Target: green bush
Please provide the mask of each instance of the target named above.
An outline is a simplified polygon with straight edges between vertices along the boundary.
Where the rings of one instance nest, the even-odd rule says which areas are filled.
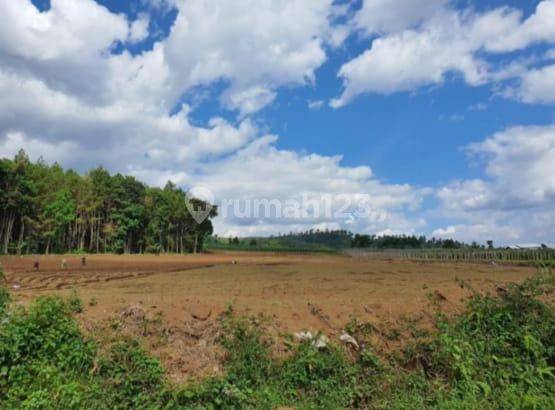
[[[440,332],[431,349],[431,372],[452,382],[463,397],[497,400],[504,405],[522,407],[543,407],[549,404],[554,405],[555,389],[555,315],[553,307],[539,300],[538,296],[552,291],[553,277],[539,275],[519,285],[513,284],[506,289],[500,289],[501,295],[496,297],[489,295],[484,296],[477,294],[469,301],[468,311],[453,322],[442,320],[439,326]]]
[[[0,335],[0,366],[2,378],[0,385],[0,400],[8,407],[41,408],[49,399],[54,408],[54,403],[65,403],[69,405],[75,401],[74,393],[81,389],[78,381],[92,369],[94,356],[94,346],[83,338],[66,303],[62,299],[51,297],[40,297],[32,304],[28,311],[18,308],[11,312],[4,318]]]
[[[282,387],[288,398],[295,402],[305,401],[314,403],[320,407],[336,408],[351,403],[354,399],[354,394],[357,381],[358,369],[346,359],[342,351],[333,346],[322,351],[315,348],[309,343],[304,343],[299,346],[291,357],[283,363],[280,373],[280,380]]]
[[[100,358],[98,374],[103,390],[110,392],[111,400],[117,403],[121,403],[122,408],[142,408],[158,401],[164,390],[163,368],[157,360],[149,356],[139,345],[137,341],[132,340],[115,343],[110,349],[106,357]]]
[[[6,280],[1,263],[0,266],[0,314],[1,316],[4,312],[10,300],[10,296],[9,292],[6,287]]]
[[[76,313],[82,313],[84,309],[83,303],[81,299],[79,297],[76,292],[72,292],[70,296],[67,301],[68,308],[69,308],[71,312]]]
[[[258,329],[249,325],[246,320],[235,320],[231,318],[224,324],[224,328],[226,335],[221,342],[228,352],[228,378],[233,381],[238,381],[245,385],[250,386],[258,385],[262,383],[273,375],[272,361],[271,361],[267,347],[261,341],[261,335]]]

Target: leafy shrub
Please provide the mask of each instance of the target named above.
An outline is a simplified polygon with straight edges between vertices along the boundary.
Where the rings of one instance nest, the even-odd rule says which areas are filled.
[[[146,406],[150,403],[158,401],[159,395],[163,393],[164,389],[163,369],[158,361],[147,354],[139,345],[137,341],[131,340],[116,343],[111,347],[107,356],[100,358],[98,374],[101,380],[100,384],[104,390],[110,392],[114,402],[121,403],[122,408],[136,408]]]
[[[500,288],[500,296],[482,295],[476,293],[469,303],[468,311],[453,322],[442,320],[439,326],[440,331],[431,349],[431,371],[451,381],[463,395],[501,400],[510,399],[515,404],[526,406],[533,403],[553,404],[555,393],[555,315],[553,307],[541,301],[537,297],[552,291],[553,275],[543,276],[539,275],[520,284],[510,284],[507,289]]]
[[[228,378],[249,386],[254,386],[262,383],[272,376],[273,370],[267,347],[261,341],[261,335],[258,329],[249,325],[246,320],[235,320],[231,317],[224,325],[224,329],[228,336],[223,338],[222,343],[228,352]]]
[[[79,297],[76,292],[73,292],[67,301],[68,308],[69,308],[71,312],[76,313],[82,313],[84,309],[83,303],[81,299]]]
[[[75,402],[74,392],[80,388],[73,382],[87,374],[93,367],[94,349],[92,344],[84,340],[76,324],[66,303],[58,297],[40,297],[33,302],[28,311],[20,308],[12,312],[4,319],[0,335],[0,366],[2,378],[0,385],[0,400],[5,402],[5,407],[48,407],[44,403],[63,403],[67,398],[68,404]]]
[[[0,316],[5,310],[10,300],[10,296],[9,292],[6,287],[6,280],[1,263],[0,265]]]
[[[290,358],[284,362],[281,371],[281,382],[287,395],[294,401],[311,401],[319,406],[334,407],[349,404],[353,399],[353,394],[357,379],[357,368],[347,360],[342,351],[335,347],[331,347],[324,350],[318,350],[309,343],[302,343]]]

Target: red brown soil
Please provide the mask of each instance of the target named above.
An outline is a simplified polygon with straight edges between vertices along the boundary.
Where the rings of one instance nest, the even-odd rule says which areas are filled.
[[[34,257],[2,257],[1,261],[14,296],[24,304],[37,295],[77,293],[85,303],[84,322],[88,328],[94,329],[115,316],[122,324],[146,336],[149,348],[162,359],[171,375],[177,378],[218,373],[217,318],[231,305],[237,314],[262,315],[269,318],[276,334],[304,330],[321,331],[335,338],[351,317],[383,327],[397,326],[407,320],[422,320],[430,317],[430,298],[438,303],[447,314],[460,311],[470,292],[466,286],[461,287],[456,278],[460,279],[478,291],[494,291],[497,285],[521,281],[535,272],[535,268],[467,263],[431,263],[395,260],[356,259],[344,256],[255,253],[238,252],[195,255],[143,256],[92,255],[87,257],[87,265],[83,267],[78,256],[40,256],[40,271],[33,270]],[[62,258],[67,260],[67,269],[61,269]]]

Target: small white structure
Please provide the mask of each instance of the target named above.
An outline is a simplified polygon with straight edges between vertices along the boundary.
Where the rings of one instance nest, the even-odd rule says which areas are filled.
[[[545,246],[549,249],[554,249],[555,247],[555,246],[547,244],[515,244],[517,245],[513,245],[509,246],[510,249],[517,250],[532,250],[543,249]]]

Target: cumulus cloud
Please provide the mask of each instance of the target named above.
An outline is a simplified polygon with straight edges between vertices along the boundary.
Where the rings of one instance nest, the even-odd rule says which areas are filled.
[[[534,207],[549,207],[555,205],[555,164],[553,160],[555,156],[555,125],[541,126],[514,127],[498,133],[479,143],[474,143],[467,147],[469,155],[482,159],[485,163],[485,172],[489,179],[478,179],[454,182],[438,190],[438,196],[443,202],[445,207],[462,210],[506,209],[507,210]]]
[[[555,65],[550,65],[545,67],[528,71],[523,73],[520,84],[514,92],[514,96],[527,103],[555,103]]]
[[[506,19],[502,22],[503,26],[503,35],[498,37],[489,37],[485,45],[487,50],[495,52],[508,52],[521,49],[531,44],[540,42],[555,43],[555,26],[552,21],[555,21],[555,0],[545,0],[538,3],[535,13],[523,21],[521,19],[522,13],[515,11],[506,12]],[[489,30],[486,26],[484,30]]]
[[[49,11],[41,12],[29,1],[21,1],[17,2],[5,1],[0,2],[0,8],[3,18],[3,23],[0,27],[0,43],[3,53],[31,60],[48,61],[77,54],[81,56],[89,54],[95,54],[110,46],[114,41],[127,39],[129,32],[129,24],[124,16],[111,13],[104,7],[94,1],[86,0],[52,0]]]
[[[441,1],[419,2],[408,1],[406,6],[380,0],[365,0],[362,8],[354,19],[354,25],[368,35],[377,33],[378,37],[372,40],[370,48],[341,67],[337,75],[345,82],[342,96],[331,101],[331,105],[337,108],[345,105],[361,94],[368,93],[389,94],[442,83],[450,72],[461,76],[467,84],[474,86],[526,74],[529,67],[521,63],[504,67],[493,67],[487,56],[519,50],[540,42],[555,43],[555,27],[552,23],[555,16],[555,0],[545,0],[539,3],[534,14],[524,20],[521,11],[506,7],[502,7],[481,13],[469,9],[463,10],[453,8]],[[525,76],[522,93],[524,101],[540,101],[546,97],[532,90],[537,97],[528,97],[529,88],[552,79],[548,70],[529,74],[534,78],[529,79]]]
[[[332,38],[337,42],[342,40],[331,34],[336,30],[329,24],[332,17],[332,0],[286,0],[274,1],[266,0],[214,1],[193,0],[176,2],[179,13],[165,46],[165,54],[176,83],[181,90],[196,85],[207,84],[219,79],[226,79],[232,84],[222,97],[223,102],[227,107],[239,110],[242,116],[256,111],[274,100],[276,88],[283,85],[302,85],[314,82],[314,71],[327,60],[324,48],[325,39]]]
[[[341,157],[332,157],[313,154],[300,154],[293,151],[280,150],[275,147],[277,136],[267,135],[257,139],[233,155],[222,161],[208,163],[202,166],[194,178],[194,184],[207,188],[214,193],[218,203],[226,205],[222,211],[222,222],[218,232],[226,232],[226,226],[242,227],[245,233],[252,233],[254,229],[263,234],[273,227],[273,232],[286,232],[294,227],[308,229],[316,224],[337,224],[358,231],[377,231],[388,227],[408,231],[414,230],[422,221],[406,217],[405,210],[418,209],[425,193],[408,185],[384,184],[376,178],[369,167],[346,167],[341,165]]]
[[[542,206],[555,203],[555,161],[555,125],[548,126],[536,126],[514,127],[495,134],[484,141],[479,143],[471,144],[468,148],[469,154],[481,156],[487,161],[486,172],[493,182],[497,199],[491,202],[497,206],[502,204],[507,207]]]
[[[441,228],[434,233],[439,235],[458,234],[465,238],[474,235],[473,239],[486,239],[489,230],[490,237],[496,234],[506,241],[519,240],[542,242],[552,240],[555,234],[555,165],[555,125],[539,126],[513,127],[493,135],[481,142],[472,144],[466,148],[470,156],[484,161],[487,179],[479,179],[456,181],[438,189],[436,194],[441,203],[439,211],[445,217],[459,219],[465,222],[448,228]]]
[[[137,20],[131,23],[128,39],[132,42],[139,42],[147,38],[149,34],[149,24],[150,20],[148,14],[142,13]]]
[[[426,19],[442,10],[448,0],[406,0],[401,3],[388,0],[364,0],[361,8],[356,15],[353,23],[356,29],[360,30],[366,35],[390,33],[414,27],[420,24]]]
[[[149,15],[141,14],[134,22],[119,14],[115,14],[93,0],[52,0],[49,10],[41,13],[29,0],[17,2],[0,1],[0,9],[6,21],[0,27],[0,91],[3,103],[0,109],[0,135],[6,142],[8,133],[25,134],[29,144],[40,140],[52,144],[71,141],[88,152],[90,160],[85,163],[69,160],[68,165],[88,166],[99,161],[121,169],[123,164],[139,169],[153,168],[161,171],[204,159],[229,154],[251,141],[259,132],[247,115],[256,112],[274,99],[277,87],[289,84],[301,85],[314,80],[314,71],[325,59],[324,42],[331,30],[329,20],[333,10],[331,1],[283,1],[279,4],[269,1],[242,1],[241,7],[226,1],[212,2],[209,7],[202,1],[180,1],[164,2],[164,7],[177,7],[178,15],[167,38],[154,44],[152,49],[135,56],[124,49],[120,54],[111,53],[115,44],[142,41],[148,35]],[[215,117],[204,127],[193,126],[189,120],[189,106],[184,104],[170,115],[182,95],[201,85],[209,85],[223,78],[230,85],[220,97],[224,105],[241,113],[237,125]]]
[[[117,42],[125,42],[130,35],[130,24],[124,16],[111,13],[104,7],[91,0],[52,0],[50,10],[41,13],[29,0],[15,2],[11,1],[0,1],[0,12],[4,20],[0,26],[0,63],[3,71],[13,71],[22,76],[27,75],[44,82],[49,88],[73,95],[91,102],[105,101],[107,97],[105,84],[109,83],[108,60],[100,56],[105,53]]]
[[[78,145],[71,141],[64,141],[56,143],[29,138],[24,133],[18,132],[11,132],[6,134],[2,139],[0,136],[0,157],[12,157],[24,147],[30,158],[36,160],[41,158],[59,162],[66,160],[68,156],[79,156]]]
[[[474,56],[477,45],[473,38],[473,33],[468,26],[476,26],[482,24],[473,16],[464,16],[454,12],[443,12],[426,21],[422,28],[405,30],[374,39],[371,47],[356,58],[346,63],[340,68],[339,75],[344,81],[345,89],[340,97],[332,101],[331,105],[336,108],[345,105],[358,95],[369,92],[385,94],[412,90],[416,88],[443,82],[448,72],[459,72],[468,84],[477,85],[484,83],[488,75],[488,67],[486,62]]]
[[[179,168],[188,162],[226,154],[234,151],[256,137],[258,130],[251,120],[246,119],[236,126],[219,118],[213,118],[205,128],[192,126],[188,119],[188,107],[184,107],[179,113],[172,116],[141,110],[140,106],[130,105],[120,102],[101,107],[91,106],[74,97],[50,89],[41,81],[34,79],[22,79],[14,75],[3,74],[0,70],[0,93],[6,100],[0,108],[0,136],[15,132],[21,132],[33,141],[41,140],[53,145],[70,141],[86,154],[86,162],[69,154],[63,163],[80,169],[97,165],[100,161],[108,167],[124,172],[132,165],[155,168]],[[24,148],[32,146],[30,141]]]
[[[10,69],[21,75],[25,73],[46,83],[49,88],[68,93],[98,105],[110,104],[129,88],[156,88],[157,93],[142,96],[146,104],[161,104],[168,111],[188,90],[222,80],[227,81],[230,87],[221,95],[222,104],[231,109],[236,109],[243,116],[257,111],[274,100],[277,87],[288,85],[302,85],[314,82],[314,71],[326,60],[325,43],[341,44],[346,35],[345,30],[330,24],[336,13],[331,0],[321,1],[281,0],[281,2],[245,0],[238,2],[214,1],[209,4],[201,0],[171,1],[171,7],[177,8],[177,17],[167,38],[156,44],[155,49],[135,57],[126,52],[121,56],[111,55],[113,45],[142,41],[148,36],[149,18],[144,12],[134,21],[128,21],[124,15],[112,13],[94,0],[52,0],[49,11],[41,12],[28,0],[17,2],[0,1],[4,22],[0,28],[0,63],[3,69]],[[143,84],[146,76],[150,85]]]

